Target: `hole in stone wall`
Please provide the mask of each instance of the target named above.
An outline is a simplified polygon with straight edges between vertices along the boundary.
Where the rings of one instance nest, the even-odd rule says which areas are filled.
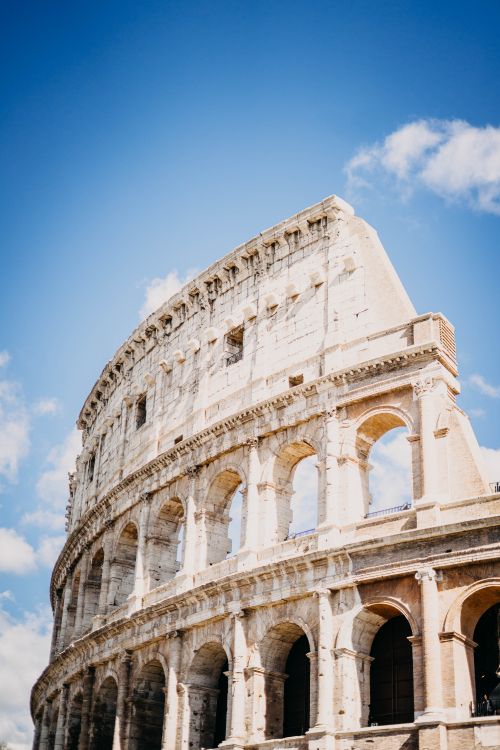
[[[412,484],[411,447],[407,440],[408,432],[407,427],[396,427],[388,431],[374,443],[369,452],[368,458],[369,464],[373,467],[369,474],[369,489],[370,501],[368,512],[372,513],[403,506],[411,507],[412,497]]]
[[[312,455],[301,460],[296,467],[293,477],[293,493],[291,501],[291,520],[289,530],[289,537],[292,537],[303,532],[315,529],[317,524],[318,484],[317,455]]]

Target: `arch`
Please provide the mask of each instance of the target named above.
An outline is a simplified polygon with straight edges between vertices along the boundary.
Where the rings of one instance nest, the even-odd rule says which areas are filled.
[[[352,729],[367,726],[370,722],[387,723],[396,723],[395,716],[405,716],[407,721],[413,721],[415,685],[412,648],[409,638],[418,635],[418,626],[413,616],[401,601],[392,597],[380,597],[353,608],[340,627],[336,642],[337,661],[342,679],[351,683],[351,689],[345,697],[345,706],[346,720]],[[386,709],[387,704],[376,704],[371,712],[371,698],[372,690],[380,691],[383,686],[390,698],[397,697],[402,707],[401,711],[393,710],[391,715]],[[401,680],[393,684],[392,676],[383,684],[387,671],[380,654],[387,653],[388,647],[393,648],[389,666],[401,671]],[[375,658],[379,660],[372,679],[371,668]],[[405,690],[410,692],[405,703],[402,697]],[[395,618],[397,623],[383,628]],[[378,711],[380,715],[378,719],[373,714]]]
[[[90,744],[90,750],[112,750],[117,705],[118,691],[117,681],[111,676],[107,676],[101,683],[95,694],[92,713]]]
[[[309,655],[312,644],[303,628],[295,622],[287,620],[273,626],[266,634],[259,644],[259,655],[262,668],[254,673],[254,689],[264,696],[262,711],[265,718],[265,739],[277,739],[298,734],[304,734],[310,728],[310,672]]]
[[[104,550],[101,548],[97,550],[92,559],[85,587],[85,595],[84,618],[83,629],[90,627],[93,618],[98,612],[101,587],[104,558]]]
[[[232,468],[225,468],[211,481],[204,506],[204,536],[206,540],[206,566],[217,563],[225,559],[235,546],[229,536],[231,518],[230,513],[235,495],[242,482],[241,474]],[[241,534],[239,542],[241,544]]]
[[[130,739],[129,744],[130,750],[161,750],[165,703],[165,674],[162,664],[157,659],[153,659],[144,665],[135,678],[132,696],[132,717],[130,727]]]
[[[116,544],[112,568],[110,590],[110,601],[112,605],[119,606],[124,603],[133,590],[137,552],[138,540],[138,533],[137,526],[132,522],[128,522],[123,528],[119,536]]]
[[[385,622],[376,633],[371,646],[370,655],[372,661],[370,665],[370,701],[368,723],[382,725],[408,723],[414,721],[414,703],[412,646],[408,639],[411,635],[411,628],[407,619],[402,615],[396,615]]]
[[[491,606],[479,617],[474,630],[474,640],[476,644],[474,655],[475,699],[476,704],[473,715],[487,715],[500,714],[500,600]]]
[[[444,621],[444,632],[450,632],[454,631],[462,634],[467,638],[473,639],[473,633],[480,616],[491,606],[500,600],[500,577],[493,577],[476,582],[467,587],[454,601],[449,608]]]
[[[316,449],[309,440],[295,440],[281,443],[271,460],[271,464],[267,472],[270,479],[267,490],[270,502],[266,503],[267,512],[265,525],[268,530],[269,537],[267,543],[272,544],[284,541],[289,537],[291,524],[293,519],[292,504],[292,498],[295,492],[294,483],[295,474],[298,466],[303,460],[318,454]],[[312,497],[306,492],[307,504],[314,504],[314,528],[317,524],[319,502],[318,481],[312,491]],[[298,527],[302,530],[301,525],[299,521]]]
[[[81,727],[83,696],[81,690],[73,696],[68,713],[67,724],[67,739],[66,750],[78,750]]]
[[[149,554],[149,574],[152,588],[167,582],[175,576],[181,565],[182,557],[181,534],[185,521],[185,513],[183,503],[179,497],[175,496],[167,499],[162,505],[153,523],[150,527],[148,538],[150,543]]]
[[[211,641],[206,643],[197,650],[188,671],[189,727],[189,746],[195,748],[213,748],[217,746],[226,738],[228,683],[226,674],[228,670],[228,655],[220,642]]]

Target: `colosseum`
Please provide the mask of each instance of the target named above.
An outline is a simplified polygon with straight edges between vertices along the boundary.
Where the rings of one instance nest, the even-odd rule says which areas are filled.
[[[332,196],[257,235],[208,268],[138,326],[105,367],[84,403],[78,421],[84,445],[70,482],[66,541],[53,570],[50,592],[54,621],[50,663],[31,691],[35,750],[198,750],[220,747],[237,750],[456,750],[500,748],[499,615],[500,589],[499,541],[500,485],[489,486],[470,421],[459,406],[454,327],[441,313],[417,314],[374,230],[342,199]],[[407,501],[372,503],[371,453],[389,430],[404,430],[409,463]],[[301,465],[314,457],[306,507],[297,512],[295,484]]]

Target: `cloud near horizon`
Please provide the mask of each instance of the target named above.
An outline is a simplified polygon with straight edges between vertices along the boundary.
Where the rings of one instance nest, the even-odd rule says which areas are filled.
[[[381,141],[361,148],[345,166],[349,191],[371,187],[383,178],[390,183],[407,197],[418,188],[423,188],[448,201],[465,203],[475,210],[500,216],[500,127],[488,126],[478,127],[462,120],[419,119],[409,123],[392,132]]]
[[[189,281],[197,274],[197,269],[188,269],[184,277],[180,277],[177,270],[170,271],[165,277],[157,277],[151,280],[146,288],[144,303],[139,313],[140,320],[143,320],[156,310],[174,295]]]

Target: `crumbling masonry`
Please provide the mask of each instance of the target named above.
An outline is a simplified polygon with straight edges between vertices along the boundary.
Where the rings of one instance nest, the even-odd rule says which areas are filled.
[[[67,540],[54,568],[51,585],[54,625],[50,663],[33,688],[31,705],[35,728],[34,750],[197,750],[216,747],[278,750],[458,750],[500,747],[500,689],[498,685],[499,533],[500,493],[486,482],[477,443],[467,417],[455,402],[459,393],[453,326],[439,312],[417,315],[374,231],[342,199],[332,196],[253,238],[199,275],[137,328],[104,369],[83,406],[77,425],[83,432],[83,450],[70,483]],[[404,427],[411,447],[412,503],[370,512],[370,451],[385,432]],[[316,528],[290,534],[294,473],[301,460],[314,455],[317,465]],[[229,539],[230,510],[239,489],[242,497],[241,542]]]

